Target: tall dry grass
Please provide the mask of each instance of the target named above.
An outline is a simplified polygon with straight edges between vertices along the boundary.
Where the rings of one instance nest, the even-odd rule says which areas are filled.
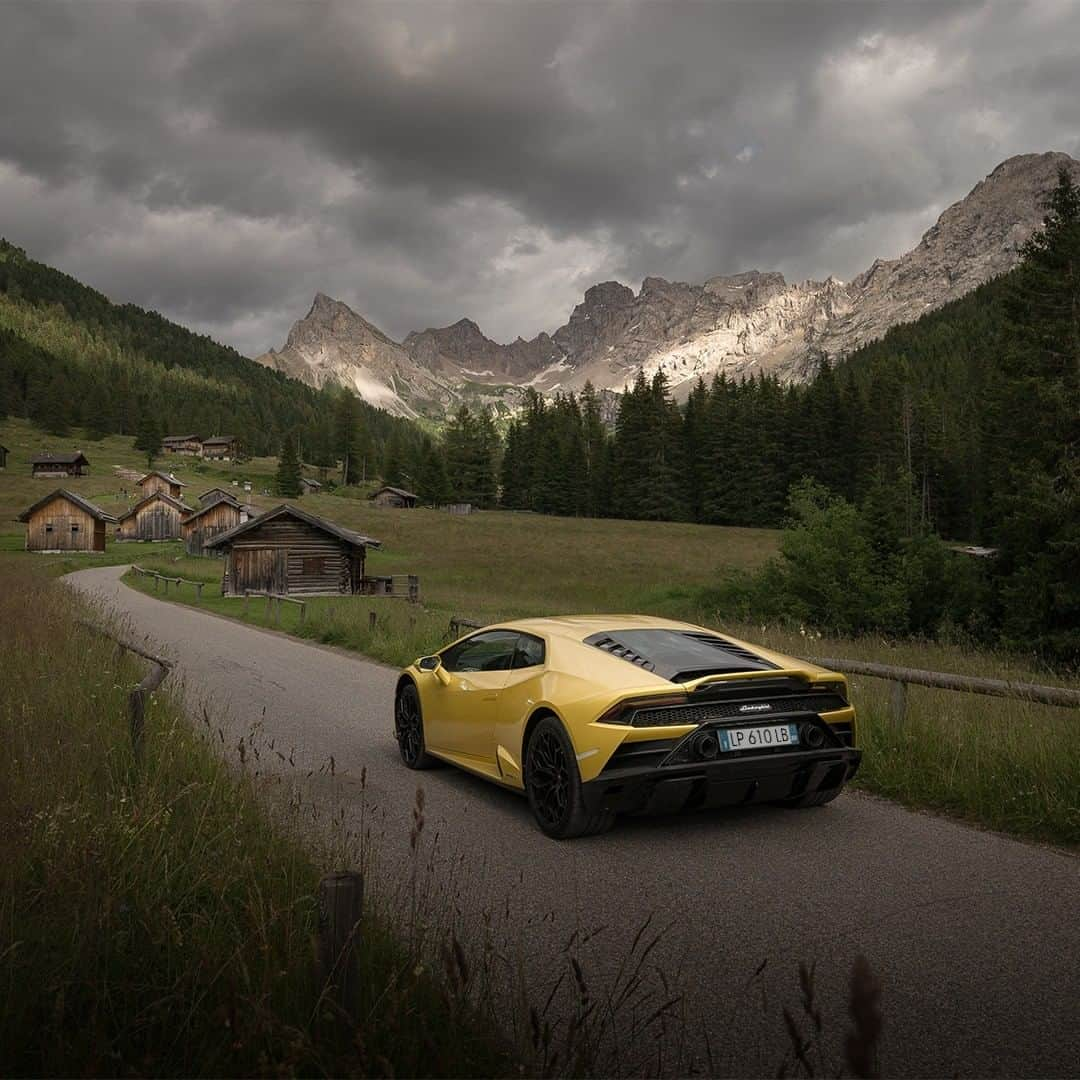
[[[0,1071],[13,1075],[114,1075],[118,1074],[247,1075],[273,1073],[491,1075],[507,1071],[510,1060],[494,1029],[479,1019],[471,999],[415,963],[409,942],[373,908],[362,925],[362,991],[358,1023],[344,1043],[324,1029],[325,1008],[313,966],[317,885],[322,869],[339,869],[358,857],[350,839],[327,829],[301,829],[300,804],[280,800],[272,818],[258,799],[259,771],[234,772],[214,744],[225,739],[208,716],[201,734],[189,724],[166,689],[148,705],[142,760],[137,765],[130,747],[125,696],[142,672],[109,641],[73,622],[74,597],[19,560],[0,561],[0,728],[6,753],[0,757],[0,830],[6,845],[0,868],[0,951],[5,1007],[0,1017]]]

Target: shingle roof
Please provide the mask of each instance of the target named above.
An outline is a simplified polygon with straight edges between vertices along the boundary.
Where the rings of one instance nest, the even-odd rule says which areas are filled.
[[[381,543],[374,539],[344,528],[290,504],[281,504],[214,537],[205,543],[203,547],[214,547],[231,541],[242,534],[284,514],[290,515],[316,528],[321,529],[354,546],[379,548]]]
[[[63,488],[55,490],[36,502],[21,514],[17,520],[27,522],[35,511],[55,497],[63,498],[87,512],[97,520],[110,523],[116,523],[117,519],[84,498]]]
[[[192,441],[201,441],[200,436],[193,434],[188,435],[171,435],[163,437],[162,443]]]
[[[383,485],[368,497],[373,498],[382,492],[390,492],[405,498],[418,499],[419,496],[404,489],[389,485]]]
[[[207,438],[203,440],[203,445],[225,444],[236,441],[236,437],[232,435],[222,435]]]
[[[235,500],[229,499],[217,500],[192,512],[184,520],[185,524],[198,518],[219,506],[223,503],[230,506],[239,512],[243,509]]]
[[[159,490],[152,493],[141,500],[133,506],[117,520],[123,521],[133,516],[140,509],[152,501],[159,500],[165,501],[171,505],[185,513],[191,513],[194,509],[168,494]]]
[[[88,460],[80,450],[74,452],[62,453],[58,454],[50,453],[44,453],[34,456],[31,460],[32,465],[41,464],[75,464],[81,461],[86,464],[89,464]]]
[[[153,470],[141,477],[138,483],[141,484],[152,476],[158,476],[172,484],[175,484],[182,487],[188,485],[184,482],[180,480],[170,473],[166,473],[161,470]]]

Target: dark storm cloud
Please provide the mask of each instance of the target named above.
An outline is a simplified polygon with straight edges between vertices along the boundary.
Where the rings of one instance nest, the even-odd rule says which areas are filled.
[[[470,316],[503,340],[558,325],[589,283],[616,276],[636,286],[647,273],[692,281],[757,266],[798,276],[853,275],[873,259],[908,248],[942,209],[1010,154],[1048,149],[1080,150],[1080,2],[828,3],[537,2],[323,3],[61,3],[16,0],[5,4],[0,42],[0,232],[117,297],[149,304],[254,353],[279,342],[317,289],[341,297],[393,335]]]

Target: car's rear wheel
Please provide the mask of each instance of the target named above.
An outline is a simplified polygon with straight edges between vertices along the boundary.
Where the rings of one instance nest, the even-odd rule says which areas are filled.
[[[407,683],[398,692],[395,704],[395,732],[401,757],[407,767],[418,770],[430,768],[437,764],[437,760],[427,753],[424,735],[422,711],[418,691],[413,683]]]
[[[525,790],[536,821],[546,835],[559,839],[566,839],[604,832],[612,826],[615,816],[610,810],[591,813],[586,809],[580,774],[572,744],[561,722],[555,716],[545,716],[536,724],[528,743],[525,764]]]

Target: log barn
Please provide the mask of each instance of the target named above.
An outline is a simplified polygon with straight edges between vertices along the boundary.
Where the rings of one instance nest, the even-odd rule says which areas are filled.
[[[154,470],[142,477],[138,482],[144,498],[159,490],[179,501],[182,497],[182,488],[188,486],[171,474],[158,470]]]
[[[38,454],[31,459],[32,476],[36,478],[59,477],[79,477],[85,475],[89,469],[89,460],[79,451],[57,454],[47,453]]]
[[[202,456],[202,438],[197,435],[172,435],[162,438],[162,448],[168,453],[186,456]]]
[[[160,490],[151,493],[119,518],[116,533],[117,540],[161,541],[179,539],[181,534],[181,520],[192,512],[192,508]]]
[[[18,520],[27,524],[25,547],[27,551],[50,552],[104,552],[106,542],[105,527],[107,523],[115,523],[116,519],[82,497],[64,489],[57,489],[20,514]]]
[[[219,550],[213,549],[209,551],[204,550],[207,540],[246,522],[258,514],[252,507],[239,504],[229,496],[212,501],[187,517],[181,523],[181,537],[184,542],[186,553],[193,556],[222,554]]]
[[[201,506],[206,507],[217,501],[224,499],[233,501],[237,501],[235,496],[229,490],[219,487],[214,487],[199,495],[198,498]]]
[[[202,443],[202,456],[207,459],[230,460],[239,457],[239,440],[233,435],[222,435],[205,438]]]
[[[400,508],[414,508],[419,500],[417,495],[401,488],[385,485],[372,493],[369,497],[376,505],[381,506]]]
[[[226,558],[222,589],[225,596],[242,596],[246,590],[284,595],[326,595],[357,594],[362,592],[367,548],[379,548],[378,541],[346,529],[291,505],[283,504],[206,542],[203,549],[224,551]]]

